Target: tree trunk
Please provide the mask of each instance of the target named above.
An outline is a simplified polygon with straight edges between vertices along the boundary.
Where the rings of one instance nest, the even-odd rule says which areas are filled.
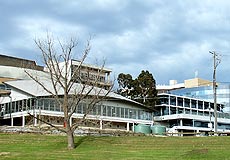
[[[74,137],[73,132],[75,131],[71,130],[70,123],[70,121],[68,120],[64,120],[64,121],[66,124],[67,137],[68,147],[67,145],[68,149],[74,149],[75,147],[74,141]]]
[[[73,131],[72,130],[68,130],[67,132],[67,136],[68,146],[67,145],[68,149],[74,149],[75,148],[74,139]]]

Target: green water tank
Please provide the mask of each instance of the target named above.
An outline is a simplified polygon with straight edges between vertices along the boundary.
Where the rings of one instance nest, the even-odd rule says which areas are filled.
[[[135,133],[139,133],[150,134],[151,132],[150,125],[140,124],[134,126],[134,131]]]
[[[152,133],[156,135],[164,135],[166,131],[166,127],[165,126],[155,125],[153,126],[151,126]]]

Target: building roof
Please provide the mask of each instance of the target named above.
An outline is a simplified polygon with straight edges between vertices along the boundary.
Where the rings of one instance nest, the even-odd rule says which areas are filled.
[[[39,70],[42,71],[43,69],[43,67],[36,64],[36,62],[31,60],[25,59],[14,57],[9,56],[0,54],[0,65],[5,66],[19,67],[23,68],[27,68],[35,70]]]
[[[179,89],[184,88],[191,88],[203,86],[211,86],[212,84],[212,82],[211,81],[199,78],[194,78],[192,79],[183,80],[185,81],[182,83],[177,83],[177,81],[175,80],[170,80],[170,81],[169,85],[159,85],[161,84],[156,85],[156,89],[159,91],[167,91]]]
[[[39,77],[49,77],[49,74],[46,72],[38,70],[31,69],[18,67],[9,66],[5,66],[0,64],[0,79],[1,77],[0,81],[2,82],[15,79],[30,79],[30,78],[26,72],[24,71],[27,71],[29,73]]]
[[[48,92],[43,89],[38,83],[33,80],[17,80],[13,81],[9,81],[4,83],[12,87],[31,95],[31,96],[36,97],[40,97],[51,96],[51,93]],[[106,96],[109,98],[125,101],[139,105],[140,105],[145,108],[146,108],[144,105],[132,100],[122,96],[113,92],[111,92]],[[107,92],[107,90],[95,87],[94,88],[90,93],[89,95],[94,95],[98,93],[99,96],[105,96]],[[74,84],[71,91],[70,92],[74,94],[75,93],[80,93],[83,86],[83,85],[78,83],[74,83]],[[51,81],[43,79],[39,81],[49,90],[53,92],[54,92]],[[86,87],[83,94],[87,93],[87,91],[89,91],[91,87],[92,86],[86,86]],[[59,95],[63,95],[64,93],[60,86],[58,92]]]
[[[204,86],[212,86],[212,82],[211,81],[199,78],[192,78],[194,79],[189,79],[184,81],[185,87],[186,88],[190,88]]]

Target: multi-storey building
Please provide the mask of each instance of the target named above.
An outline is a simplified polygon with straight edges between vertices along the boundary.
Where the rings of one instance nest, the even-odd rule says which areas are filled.
[[[159,85],[158,84],[157,89],[159,93],[169,93],[177,95],[186,96],[188,97],[201,99],[213,102],[214,101],[213,88],[212,82],[210,81],[198,78],[193,78],[195,79],[189,79],[184,81],[184,83],[178,83],[174,80],[173,82],[175,83],[170,83],[170,85]],[[217,85],[217,92],[216,90],[217,102],[223,104],[224,104],[223,112],[227,112],[230,113],[230,83],[228,82],[221,83],[223,82],[218,82]]]
[[[159,124],[167,127],[169,132],[175,133],[180,132],[208,132],[213,131],[214,117],[214,103],[206,100],[181,96],[166,93],[162,93],[158,95],[159,101],[155,108],[154,117],[154,124]],[[230,132],[230,114],[221,112],[221,111],[224,106],[221,104],[217,104],[218,127],[218,132]]]
[[[40,119],[48,121],[53,124],[58,125],[63,125],[63,108],[56,103],[54,98],[48,93],[38,84],[34,81],[29,79],[29,78],[25,72],[25,69],[20,66],[6,65],[3,62],[0,66],[0,77],[5,80],[1,82],[1,86],[4,91],[0,93],[0,107],[1,117],[0,124],[17,125],[25,126],[26,125],[40,125],[43,123],[29,115],[32,114]],[[104,100],[97,104],[95,108],[88,114],[86,122],[80,125],[102,129],[106,128],[111,129],[131,130],[135,124],[152,124],[152,111],[141,104],[121,96],[111,91]],[[85,83],[89,84],[97,80],[100,84],[95,87],[94,92],[101,91],[111,86],[112,84],[109,77],[111,70],[90,65],[84,64],[79,65],[79,61],[71,60],[69,63],[67,71],[70,76],[72,81],[75,82],[73,87],[76,89],[81,87]],[[89,105],[89,102],[85,99],[78,105],[76,110],[71,118],[71,123],[83,117],[86,112]],[[51,83],[49,79],[49,74],[46,68],[43,70],[35,70],[30,68],[26,68],[30,73],[40,77],[41,82],[51,87]],[[79,74],[81,78],[81,83],[74,79],[75,74]],[[75,68],[80,67],[79,73],[75,72]],[[61,97],[63,93],[61,91],[57,93]],[[16,58],[12,57],[12,61]],[[10,62],[10,57],[7,58]],[[22,62],[27,62],[26,60]]]
[[[156,107],[157,111],[156,113],[155,111],[154,122],[166,125],[170,131],[178,132],[183,131],[187,132],[190,131],[213,131],[214,119],[214,104],[213,85],[211,81],[205,80],[198,78],[193,79],[185,80],[184,83],[178,83],[174,80],[170,81],[170,85],[158,85],[157,88],[159,92],[159,103]],[[217,83],[217,101],[218,105],[217,114],[217,124],[218,131],[225,132],[230,132],[229,110],[230,112],[230,90],[229,83]]]
[[[172,90],[170,93],[178,95],[183,95],[188,97],[199,98],[197,99],[202,99],[213,102],[214,97],[213,92],[213,88],[210,84],[209,86],[200,86],[196,87],[179,89],[175,90]],[[225,83],[218,82],[216,94],[217,96],[217,102],[220,103],[224,104],[224,107],[222,111],[225,112],[230,113],[230,83],[225,82]]]
[[[183,83],[178,84],[172,80],[169,86],[157,86],[159,100],[153,111],[141,104],[112,92],[109,94],[107,99],[100,102],[87,116],[88,121],[81,125],[84,126],[101,129],[107,128],[112,129],[131,130],[135,124],[143,124],[154,125],[159,124],[165,126],[170,133],[193,132],[206,132],[213,131],[214,117],[213,111],[214,107],[213,101],[212,82],[196,78],[195,79],[187,80]],[[40,66],[38,68],[34,61],[30,61],[7,56],[0,55],[5,58],[8,62],[0,62],[0,110],[1,114],[0,124],[17,125],[41,125],[42,122],[28,115],[33,114],[41,119],[46,120],[56,125],[63,125],[63,109],[55,101],[50,94],[44,91],[41,86],[29,78],[24,69],[37,76],[42,77],[41,80],[49,86],[50,83],[48,69]],[[110,69],[102,68],[86,64],[80,64],[80,62],[72,59],[66,69],[62,69],[68,71],[69,77],[74,83],[75,89],[85,83],[89,84],[98,81],[98,90],[109,88],[112,84],[109,78],[111,71]],[[229,110],[230,90],[229,84],[225,83],[218,83],[217,94],[218,105],[217,110],[218,131],[230,133],[230,114],[225,112]],[[78,105],[75,112],[71,118],[72,123],[83,117],[89,104],[86,99]],[[25,67],[14,65],[16,62],[10,62],[11,59],[20,63]],[[79,84],[75,76],[82,79]],[[27,62],[34,65],[26,65]],[[60,91],[59,96],[63,95]]]

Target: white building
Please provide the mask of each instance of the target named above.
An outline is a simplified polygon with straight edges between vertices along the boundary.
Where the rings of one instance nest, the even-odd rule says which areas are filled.
[[[28,115],[32,114],[40,119],[44,120],[56,125],[63,125],[63,109],[55,101],[51,94],[47,92],[38,84],[34,81],[29,79],[29,78],[25,72],[25,69],[32,74],[40,77],[40,81],[48,87],[52,85],[49,79],[49,74],[45,68],[45,70],[29,68],[24,68],[10,63],[5,64],[4,61],[0,66],[0,76],[2,92],[0,92],[1,118],[0,124],[5,125],[5,124],[13,126],[16,125],[22,126],[29,125],[33,125],[37,126],[42,124],[42,122]],[[101,129],[107,128],[111,129],[132,130],[134,124],[152,124],[152,111],[141,104],[121,96],[112,92],[110,92],[104,100],[97,104],[95,108],[88,114],[87,121],[80,125]],[[102,69],[95,66],[83,64],[81,67],[81,71],[79,74],[83,77],[88,76],[93,81],[96,75],[100,80],[100,87],[105,88],[105,89],[95,88],[95,92],[104,90],[112,84],[110,81],[109,76],[111,70],[103,68],[100,72],[98,71]],[[86,99],[78,105],[76,110],[71,119],[72,123],[82,118],[86,111],[89,104]],[[74,68],[78,66],[79,61],[71,60],[68,70],[71,71],[70,75],[74,74]],[[0,55],[7,59],[9,62],[14,60],[28,62],[21,59]],[[75,89],[81,88],[83,84],[75,83],[73,87]],[[58,93],[60,97],[63,93],[60,89]],[[104,97],[103,92],[100,95]],[[6,92],[3,92],[3,88]]]
[[[158,94],[159,101],[155,108],[154,117],[154,124],[159,124],[167,127],[168,132],[175,133],[189,133],[204,132],[208,133],[209,132],[214,131],[214,108],[214,103],[209,101],[193,98],[188,97],[169,94],[165,93]],[[217,123],[218,121],[217,131],[223,133],[230,133],[230,114],[221,112],[223,105],[221,104],[217,104]]]

